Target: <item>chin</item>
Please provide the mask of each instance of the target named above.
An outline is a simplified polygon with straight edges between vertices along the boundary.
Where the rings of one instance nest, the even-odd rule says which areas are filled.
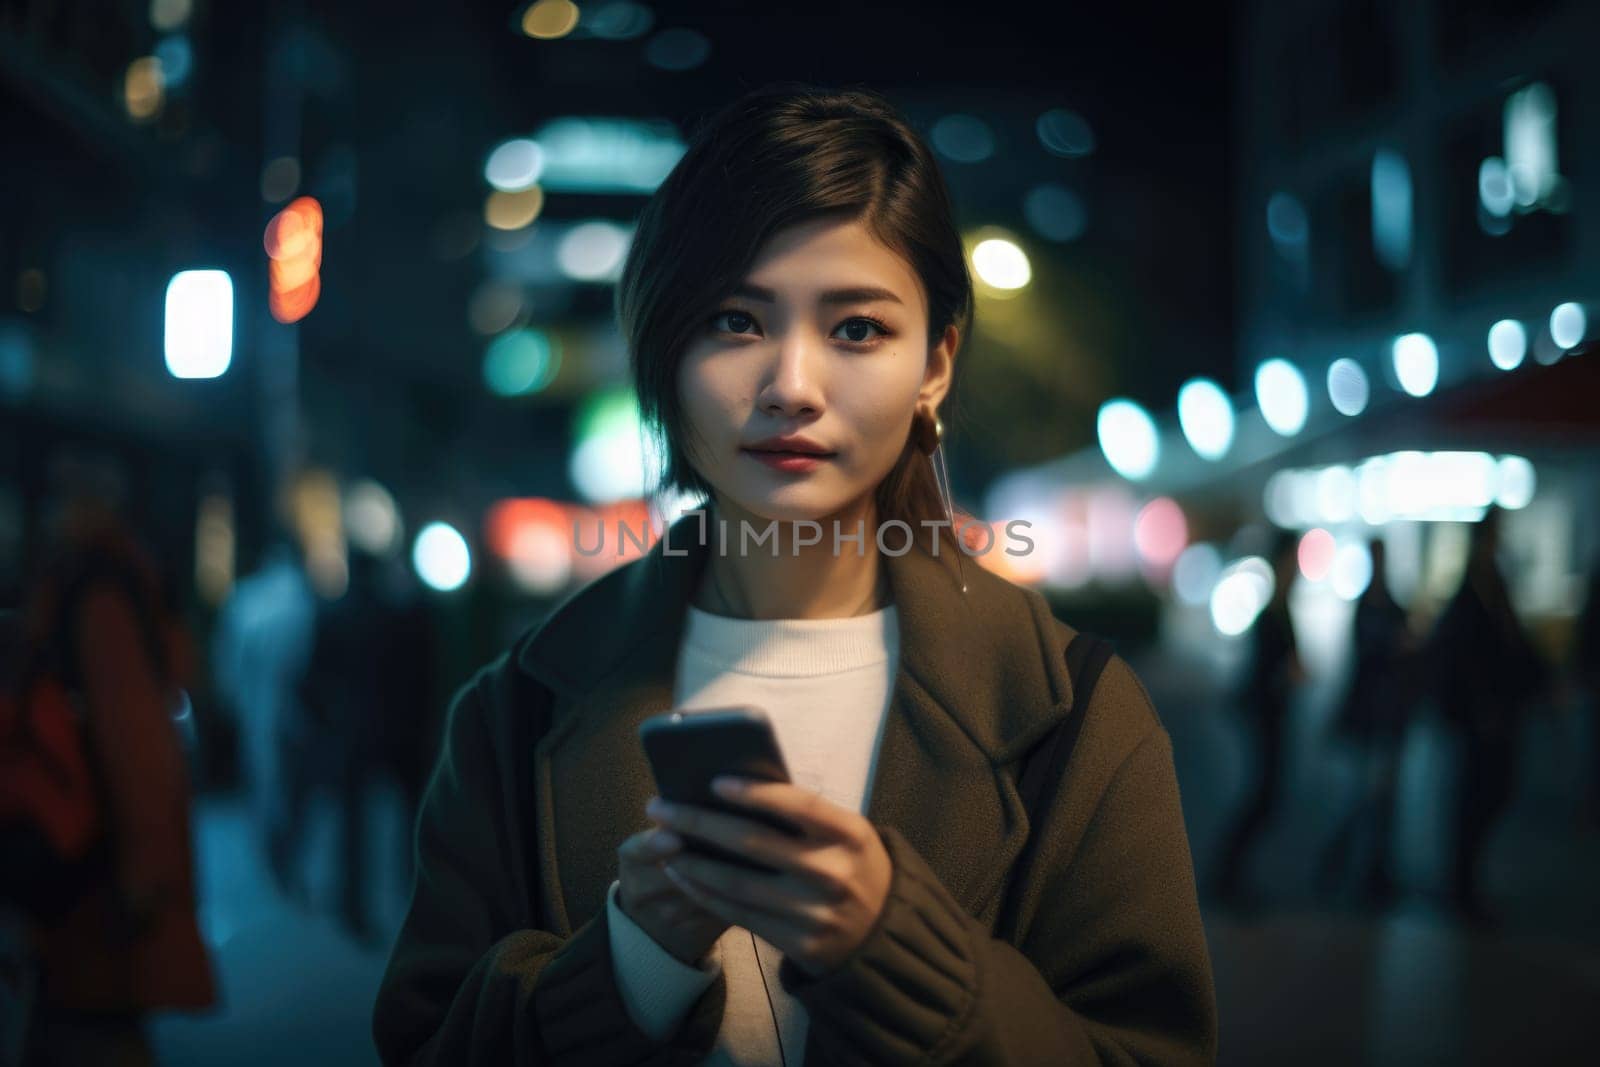
[[[761,491],[752,491],[748,488],[729,494],[733,503],[761,522],[776,520],[782,524],[810,520],[826,525],[827,520],[841,511],[850,498],[835,491],[827,491],[818,486],[796,485],[775,489],[768,487]]]

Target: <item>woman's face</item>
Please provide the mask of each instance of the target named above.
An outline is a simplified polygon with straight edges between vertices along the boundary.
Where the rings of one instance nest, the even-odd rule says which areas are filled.
[[[691,464],[711,485],[724,513],[785,521],[844,517],[846,533],[903,451],[916,409],[941,403],[948,389],[958,333],[952,326],[933,347],[927,338],[927,302],[916,274],[898,255],[876,241],[861,223],[820,220],[781,231],[761,251],[742,285],[722,301],[684,356],[678,379]],[[802,457],[783,449],[794,442],[771,443],[770,438],[800,436],[825,454]]]

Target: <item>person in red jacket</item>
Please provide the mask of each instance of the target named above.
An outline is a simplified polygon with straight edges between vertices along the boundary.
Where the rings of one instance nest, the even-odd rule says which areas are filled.
[[[26,623],[30,645],[48,650],[54,670],[82,702],[84,732],[100,799],[103,864],[65,913],[36,921],[30,934],[40,973],[35,1015],[29,1023],[27,1062],[31,1064],[153,1063],[143,1019],[152,1009],[202,1009],[216,1002],[212,965],[198,932],[190,836],[188,771],[174,715],[190,672],[189,649],[182,630],[166,610],[156,570],[129,534],[106,509],[82,502],[67,508],[49,540],[53,554],[29,600]]]

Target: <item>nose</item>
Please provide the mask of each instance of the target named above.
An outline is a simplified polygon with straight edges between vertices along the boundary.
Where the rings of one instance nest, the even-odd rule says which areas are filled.
[[[759,405],[765,414],[790,417],[814,414],[821,411],[824,405],[822,389],[824,346],[801,330],[796,330],[784,337],[774,351],[773,362],[758,398]]]

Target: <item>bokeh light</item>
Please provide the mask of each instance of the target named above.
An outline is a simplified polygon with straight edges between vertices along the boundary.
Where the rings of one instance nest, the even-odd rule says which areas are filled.
[[[1439,373],[1439,358],[1437,349],[1431,338],[1426,333],[1409,333],[1395,338],[1391,346],[1394,373],[1402,389],[1412,397],[1425,397],[1433,391],[1438,381]]]
[[[1302,535],[1297,548],[1297,560],[1301,574],[1309,582],[1320,582],[1327,578],[1332,568],[1336,551],[1335,539],[1326,529],[1314,528]]]
[[[1347,416],[1356,416],[1364,411],[1370,399],[1370,387],[1368,378],[1362,366],[1355,360],[1345,357],[1336,360],[1330,365],[1327,378],[1327,385],[1330,401],[1335,410]]]
[[[1338,545],[1335,551],[1329,575],[1329,584],[1335,595],[1344,600],[1351,601],[1359,599],[1369,586],[1373,576],[1372,557],[1367,544],[1359,541],[1348,541]]]
[[[573,574],[573,555],[569,532],[541,524],[520,528],[514,536],[508,562],[510,574],[518,586],[526,592],[549,596],[565,586]]]
[[[1179,391],[1177,408],[1181,429],[1192,448],[1203,458],[1215,461],[1225,456],[1232,442],[1235,430],[1235,419],[1231,401],[1219,385],[1210,379],[1196,378],[1184,384]]]
[[[575,225],[561,238],[556,251],[557,264],[563,273],[574,280],[598,282],[615,280],[626,257],[631,238],[631,232],[616,224],[605,221],[591,221]]]
[[[1505,319],[1497,322],[1490,328],[1487,337],[1487,347],[1492,362],[1499,369],[1508,371],[1514,369],[1524,361],[1528,348],[1527,330],[1519,320]]]
[[[352,485],[345,495],[343,503],[343,520],[347,538],[351,545],[371,555],[387,557],[397,552],[403,543],[404,533],[403,524],[398,506],[393,496],[383,485],[372,479],[361,479]]]
[[[536,393],[544,389],[554,378],[559,367],[559,347],[542,331],[534,329],[515,329],[502,334],[494,339],[486,349],[483,368],[485,383],[494,394],[507,397]]]
[[[429,588],[441,592],[451,592],[462,587],[470,577],[472,566],[471,553],[467,542],[459,530],[447,523],[437,521],[428,524],[420,531],[413,545],[412,562],[417,575]]]
[[[270,161],[263,167],[260,184],[262,199],[270,203],[280,203],[290,198],[298,190],[301,180],[301,168],[298,158],[286,156],[276,158]]]
[[[1577,346],[1583,340],[1587,330],[1587,320],[1584,306],[1575,302],[1568,302],[1559,305],[1552,311],[1549,321],[1549,328],[1552,340],[1562,349],[1567,349]]]
[[[343,520],[342,500],[337,479],[330,470],[313,467],[301,471],[290,483],[289,513],[294,531],[303,551],[306,572],[319,596],[331,600],[342,596],[348,588],[349,575],[346,533]]]
[[[180,86],[187,80],[192,67],[193,56],[191,44],[185,35],[172,35],[158,42],[154,50],[154,56],[159,64],[163,89]]]
[[[192,15],[192,0],[152,0],[149,10],[149,20],[154,28],[161,31],[170,31],[181,27]]]
[[[611,40],[630,40],[641,36],[652,28],[656,19],[649,6],[629,0],[600,0],[600,2],[585,4],[578,29],[599,38]]]
[[[1250,556],[1237,561],[1224,568],[1211,594],[1210,605],[1212,620],[1218,632],[1225,636],[1237,636],[1246,632],[1273,597],[1275,583],[1270,565],[1260,556]]]
[[[1134,543],[1142,561],[1149,567],[1163,571],[1174,563],[1188,544],[1188,528],[1186,518],[1180,506],[1170,497],[1159,497],[1146,504],[1137,514],[1134,524]]]
[[[1316,521],[1336,524],[1347,522],[1356,516],[1358,496],[1358,484],[1355,474],[1350,467],[1340,464],[1324,468],[1316,474],[1314,484]]]
[[[1370,174],[1371,234],[1373,248],[1380,262],[1389,269],[1398,272],[1405,268],[1411,256],[1413,235],[1413,185],[1409,163],[1401,153],[1387,148],[1380,148],[1374,153]]]
[[[932,125],[929,136],[930,143],[941,155],[956,162],[973,163],[982,161],[993,155],[995,148],[994,135],[986,122],[975,116],[967,114],[955,114],[942,117]]]
[[[173,276],[166,289],[164,346],[166,366],[174,377],[185,379],[210,379],[226,373],[231,361],[233,337],[234,297],[231,278],[226,271],[215,269],[184,270]]]
[[[1309,400],[1305,379],[1299,370],[1285,359],[1274,358],[1264,361],[1258,368],[1255,375],[1255,390],[1258,406],[1270,429],[1282,436],[1294,436],[1304,427],[1308,414]]]
[[[1182,551],[1174,563],[1171,575],[1173,592],[1181,602],[1192,607],[1202,606],[1208,603],[1211,592],[1220,575],[1222,564],[1220,552],[1211,543],[1201,542],[1190,545]]]
[[[290,203],[269,222],[262,242],[269,257],[269,310],[277,321],[287,324],[301,320],[315,307],[321,292],[320,271],[323,243],[323,212],[318,201],[310,197],[300,197]]]
[[[480,284],[474,292],[468,303],[468,321],[474,332],[485,335],[496,335],[511,327],[523,312],[524,304],[524,295],[520,286],[508,281],[490,279]]]
[[[1496,487],[1494,501],[1499,507],[1509,510],[1520,510],[1531,502],[1536,489],[1537,480],[1534,465],[1527,459],[1520,456],[1504,456],[1497,461],[1495,469]]]
[[[1068,242],[1081,237],[1087,226],[1087,211],[1079,195],[1065,186],[1055,183],[1045,183],[1032,188],[1025,197],[1023,205],[1024,215],[1031,227],[1040,235],[1051,241]]]
[[[235,581],[236,551],[236,538],[233,502],[225,493],[208,493],[201,499],[197,510],[194,545],[195,557],[195,586],[204,601],[214,607],[221,605],[226,599]]]
[[[525,11],[521,23],[522,30],[529,37],[548,40],[559,39],[569,34],[578,24],[580,16],[579,8],[570,0],[538,0]]]
[[[619,388],[590,394],[582,403],[576,420],[576,442],[569,464],[569,475],[585,500],[595,503],[608,503],[641,496],[655,487],[646,484],[646,470],[660,470],[659,444],[654,435],[645,433],[636,398],[631,389]]]
[[[1081,115],[1067,109],[1057,108],[1044,112],[1036,121],[1036,133],[1041,143],[1047,150],[1056,155],[1071,158],[1086,156],[1095,150],[1096,140],[1091,127]]]
[[[6,323],[0,320],[0,393],[16,396],[26,393],[33,387],[36,375],[36,356],[31,332],[19,322]]]
[[[165,83],[160,60],[154,56],[144,56],[133,61],[127,69],[124,80],[124,104],[129,115],[136,120],[146,120],[155,116],[163,105]]]
[[[1484,158],[1479,166],[1478,183],[1480,203],[1489,219],[1503,219],[1510,214],[1514,205],[1514,194],[1510,174],[1503,159],[1497,156]]]
[[[492,228],[505,231],[519,230],[531,224],[540,215],[544,202],[544,194],[540,187],[534,186],[515,192],[497,190],[489,194],[485,202],[484,220]]]
[[[1031,266],[1025,252],[1014,242],[1001,238],[990,238],[979,242],[972,251],[971,260],[973,268],[981,280],[994,288],[1002,290],[1015,290],[1026,286],[1031,278]]]
[[[1159,439],[1155,424],[1143,407],[1128,399],[1115,399],[1102,404],[1097,417],[1097,430],[1100,447],[1107,461],[1117,473],[1132,480],[1143,480],[1153,473],[1159,460]]]
[[[1270,196],[1267,207],[1267,222],[1269,235],[1279,248],[1292,248],[1304,246],[1309,238],[1309,224],[1305,210],[1298,199],[1287,193],[1279,192]]]
[[[581,511],[551,500],[540,498],[518,498],[500,501],[491,508],[486,518],[485,533],[488,549],[507,562],[510,575],[519,587],[527,592],[543,595],[557,591],[572,577],[575,565],[573,540],[575,521],[587,549],[593,549],[602,536],[612,536],[612,529],[595,530],[596,522],[582,516]],[[601,554],[615,553],[615,546],[608,545]]]
[[[661,70],[680,72],[694,69],[705,63],[710,53],[711,43],[705,35],[696,30],[685,27],[673,27],[661,31],[653,36],[646,45],[645,54],[647,62]]]
[[[495,189],[510,193],[523,191],[537,183],[543,170],[544,158],[542,149],[536,142],[526,138],[516,138],[502,143],[491,152],[485,163],[485,179]]]

